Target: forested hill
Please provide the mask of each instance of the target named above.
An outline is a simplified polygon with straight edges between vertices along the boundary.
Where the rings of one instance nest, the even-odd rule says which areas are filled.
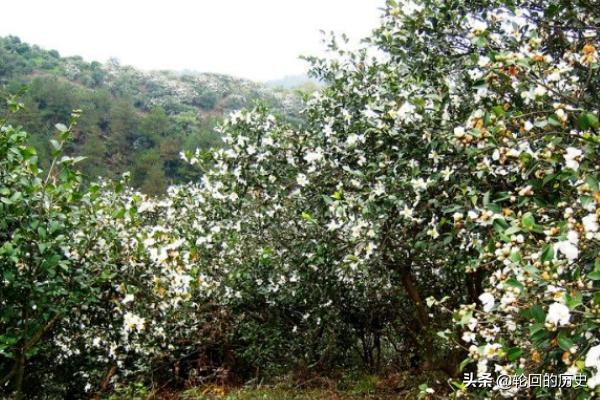
[[[42,164],[49,159],[49,140],[55,131],[54,124],[67,121],[71,110],[80,108],[83,112],[68,152],[88,157],[80,166],[90,176],[112,177],[131,170],[133,184],[148,193],[161,193],[168,184],[190,180],[196,177],[179,159],[179,151],[219,144],[219,136],[212,130],[221,117],[234,110],[251,105],[258,100],[289,119],[297,120],[301,97],[293,91],[273,88],[257,83],[220,74],[162,71],[144,72],[111,60],[105,64],[85,61],[80,57],[61,57],[56,50],[47,50],[23,42],[15,36],[0,38],[0,83],[3,92],[16,93],[24,88],[22,99],[26,110],[12,117],[11,123],[22,126],[32,134],[32,143],[38,150]]]

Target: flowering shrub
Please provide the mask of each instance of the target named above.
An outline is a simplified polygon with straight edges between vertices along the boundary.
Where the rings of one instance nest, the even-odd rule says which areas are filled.
[[[259,376],[296,370],[321,372],[357,366],[376,371],[386,366],[438,369],[447,372],[456,397],[590,396],[600,385],[600,345],[597,338],[599,301],[596,281],[600,279],[598,152],[598,11],[585,2],[537,1],[387,1],[381,24],[360,51],[348,52],[331,37],[332,59],[310,58],[313,73],[328,85],[307,99],[302,127],[285,124],[260,107],[233,113],[220,129],[225,148],[184,153],[181,157],[204,174],[200,182],[171,187],[165,198],[149,198],[126,188],[126,182],[92,184],[86,188],[69,166],[77,160],[57,156],[49,172],[41,175],[33,152],[23,144],[24,133],[7,126],[2,129],[1,235],[0,261],[3,265],[0,364],[8,390],[23,393],[23,378],[39,381],[47,393],[90,393],[136,379],[198,383],[206,379]],[[456,377],[462,370],[519,376],[546,372],[587,378],[587,384],[574,388],[469,387]],[[71,128],[59,125],[60,141],[53,143],[59,151]],[[422,396],[435,396],[435,389],[422,384]],[[78,378],[59,383],[58,375]]]

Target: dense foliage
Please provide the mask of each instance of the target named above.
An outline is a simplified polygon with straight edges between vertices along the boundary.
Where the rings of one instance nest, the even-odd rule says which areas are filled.
[[[270,89],[260,84],[219,74],[179,73],[165,71],[143,72],[111,60],[107,63],[87,62],[79,57],[62,57],[55,51],[47,51],[20,41],[17,37],[0,38],[0,84],[7,93],[23,92],[24,112],[9,117],[9,122],[33,133],[29,140],[37,150],[43,166],[49,166],[51,149],[47,144],[54,125],[67,119],[72,109],[82,109],[82,116],[65,151],[87,157],[77,168],[90,177],[117,177],[125,171],[131,171],[133,185],[146,193],[163,194],[169,184],[186,182],[198,176],[181,162],[179,155],[181,149],[207,148],[220,145],[220,138],[214,132],[215,125],[229,112],[252,105],[254,101],[261,101],[293,121],[297,121],[300,98],[291,91]]]
[[[414,368],[443,371],[448,382],[422,388],[422,396],[590,398],[600,390],[600,345],[598,336],[600,299],[598,151],[600,142],[598,115],[600,13],[587,1],[387,1],[380,25],[360,51],[345,51],[331,38],[331,59],[312,59],[312,74],[328,83],[307,101],[301,127],[281,120],[262,107],[232,113],[217,129],[226,146],[208,151],[184,151],[182,159],[203,176],[195,183],[170,187],[166,197],[151,198],[126,188],[126,181],[85,185],[70,165],[81,160],[61,157],[60,151],[76,128],[77,111],[69,127],[58,125],[55,160],[44,174],[38,167],[35,151],[23,144],[25,134],[7,124],[2,128],[0,202],[1,239],[0,371],[6,392],[81,396],[140,380],[149,385],[165,382],[180,385],[225,380],[271,377],[293,371],[304,375]],[[461,372],[522,375],[549,373],[586,376],[587,383],[577,387],[466,387]]]

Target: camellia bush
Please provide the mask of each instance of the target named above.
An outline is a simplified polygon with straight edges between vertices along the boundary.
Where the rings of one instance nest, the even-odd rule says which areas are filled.
[[[25,133],[4,125],[0,137],[0,264],[2,268],[0,286],[0,390],[20,396],[91,396],[138,381],[151,387],[164,382],[177,386],[267,378],[292,373],[304,377],[360,371],[372,373],[408,369],[442,373],[446,382],[423,382],[421,397],[496,398],[591,398],[600,388],[600,343],[598,339],[600,260],[598,253],[600,188],[598,181],[600,64],[598,58],[600,11],[588,1],[390,1],[386,2],[380,25],[357,51],[347,51],[335,36],[328,41],[331,58],[309,58],[312,74],[326,83],[323,89],[307,97],[300,128],[280,121],[262,107],[234,112],[219,128],[225,147],[182,154],[183,159],[202,172],[202,180],[169,188],[166,196],[151,198],[128,189],[126,175],[121,182],[86,183],[72,166],[81,160],[64,157],[60,152],[78,118],[76,111],[69,126],[58,125],[55,158],[48,172],[39,170],[35,152],[25,145]],[[545,385],[518,385],[536,375],[549,377]]]

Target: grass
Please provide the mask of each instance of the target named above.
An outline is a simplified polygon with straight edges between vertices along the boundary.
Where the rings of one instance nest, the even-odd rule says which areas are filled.
[[[272,387],[263,387],[261,388],[243,388],[232,391],[228,393],[213,392],[199,389],[192,389],[185,392],[181,395],[181,400],[281,400],[349,400],[370,399],[374,400],[409,399],[416,398],[412,396],[399,397],[398,394],[362,394],[350,392],[341,392],[336,390],[318,389],[310,389],[300,390]]]
[[[135,390],[135,394],[122,392],[118,395],[112,394],[110,400],[242,400],[393,400],[411,400],[419,398],[418,384],[427,381],[443,394],[444,388],[444,380],[442,376],[428,375],[416,375],[406,372],[393,374],[384,378],[372,375],[346,376],[337,381],[325,378],[312,381],[313,386],[298,386],[288,379],[272,385],[246,386],[241,387],[223,386],[215,384],[193,387],[180,391],[163,391],[159,393],[145,390]]]

